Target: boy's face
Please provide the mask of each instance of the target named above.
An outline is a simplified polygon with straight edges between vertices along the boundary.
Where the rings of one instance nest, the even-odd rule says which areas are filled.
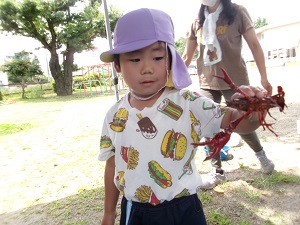
[[[127,84],[137,96],[142,97],[147,97],[153,94],[163,87],[166,83],[167,79],[166,62],[166,47],[164,42],[157,42],[142,49],[132,52],[120,54],[120,66],[119,71],[121,72],[124,79]]]

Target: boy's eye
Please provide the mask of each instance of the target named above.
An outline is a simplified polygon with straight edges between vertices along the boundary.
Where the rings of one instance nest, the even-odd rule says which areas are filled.
[[[131,62],[139,62],[141,60],[137,58],[135,59],[130,59]]]
[[[159,61],[163,59],[163,57],[155,57],[154,60]]]

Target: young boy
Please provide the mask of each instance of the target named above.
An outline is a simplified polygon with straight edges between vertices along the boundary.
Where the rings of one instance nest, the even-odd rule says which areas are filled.
[[[114,49],[102,53],[100,57],[103,62],[114,62],[115,70],[121,73],[130,90],[123,98],[112,106],[105,118],[101,136],[99,160],[106,161],[105,176],[105,193],[104,214],[102,225],[114,224],[116,215],[116,207],[120,192],[122,196],[120,225],[132,225],[143,224],[152,225],[179,224],[186,225],[207,224],[201,203],[197,196],[197,191],[203,182],[197,171],[194,160],[196,149],[191,143],[197,142],[203,137],[213,137],[220,129],[228,126],[230,122],[242,116],[243,112],[230,108],[222,109],[210,99],[184,89],[191,84],[190,76],[183,61],[174,48],[174,31],[171,18],[164,12],[158,10],[142,8],[128,13],[118,20],[114,33]],[[247,132],[255,130],[259,125],[257,114],[251,113],[251,120],[246,118],[236,127],[235,132]],[[251,96],[261,97],[266,96],[266,92],[250,86],[242,86],[242,90]],[[232,98],[243,97],[237,93]]]

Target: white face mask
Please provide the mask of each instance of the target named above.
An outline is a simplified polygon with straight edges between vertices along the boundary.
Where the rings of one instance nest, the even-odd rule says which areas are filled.
[[[207,6],[212,7],[216,4],[217,0],[202,0],[202,4]]]

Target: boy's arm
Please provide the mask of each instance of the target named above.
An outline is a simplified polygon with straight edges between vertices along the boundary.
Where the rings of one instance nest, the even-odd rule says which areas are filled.
[[[252,132],[256,130],[260,125],[260,123],[256,112],[252,113],[247,117],[242,120],[233,130],[234,132],[243,134]],[[230,108],[226,108],[226,112],[223,118],[221,128],[225,129],[225,128],[229,126],[229,123],[234,121],[239,118],[242,117],[245,112],[237,110],[237,109]]]
[[[118,201],[119,195],[119,191],[116,187],[114,183],[115,163],[115,156],[111,156],[106,162],[104,179],[105,189],[104,211],[104,215],[103,219],[101,223],[103,225],[114,225],[116,216],[117,216],[116,206]]]
[[[234,132],[241,133],[249,133],[257,129],[260,125],[259,117],[258,112],[252,112],[250,115],[245,118],[238,124],[234,130]],[[237,119],[241,118],[245,113],[244,111],[239,110],[231,108],[226,108],[226,112],[222,120],[221,128],[225,129],[229,124]],[[267,90],[261,89],[257,87],[247,86],[244,85],[239,87],[242,91],[248,95],[248,96],[253,97],[255,96],[259,98],[266,97],[268,93]],[[244,97],[241,93],[236,93],[230,98],[234,99],[236,98],[240,98]],[[259,113],[263,113],[263,118],[265,117],[267,112],[265,111],[266,112],[261,112]]]

